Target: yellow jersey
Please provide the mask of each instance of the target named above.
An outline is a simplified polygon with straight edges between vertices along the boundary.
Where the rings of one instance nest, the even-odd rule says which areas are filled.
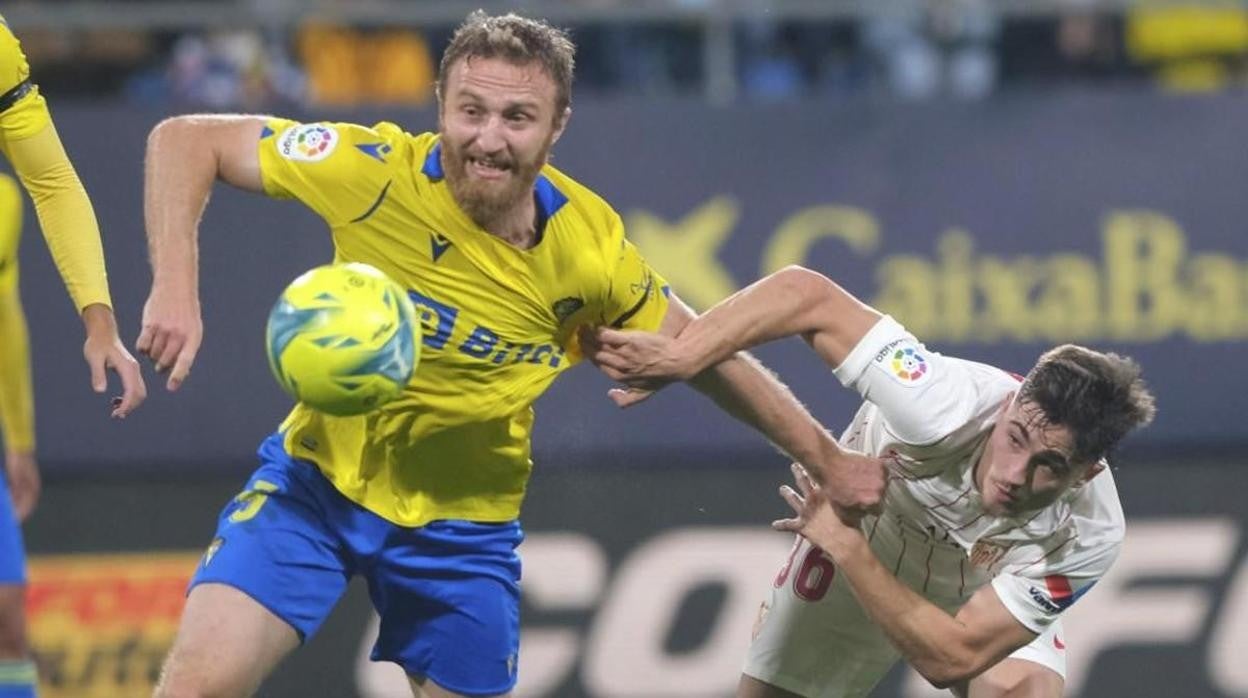
[[[602,324],[656,331],[667,310],[668,287],[625,238],[621,217],[600,197],[549,165],[542,169],[535,186],[539,236],[536,246],[521,250],[482,230],[457,205],[444,178],[437,134],[410,135],[395,125],[305,124],[272,118],[263,130],[258,152],[266,194],[300,200],[324,219],[331,230],[336,262],[364,262],[379,268],[410,292],[423,328],[421,363],[401,397],[368,416],[332,417],[298,404],[281,426],[289,454],[315,463],[342,494],[393,523],[416,527],[440,518],[502,523],[517,518],[531,468],[532,404],[558,375],[580,360],[575,328]]]
[[[33,136],[50,123],[51,118],[44,99],[37,87],[30,80],[30,68],[18,40],[0,16],[0,116],[0,136],[5,140],[15,140]]]
[[[93,304],[111,305],[99,228],[91,203],[64,149],[53,124],[45,99],[30,79],[30,68],[18,40],[0,16],[0,150],[10,162],[33,201],[42,231],[54,261],[77,310]]]

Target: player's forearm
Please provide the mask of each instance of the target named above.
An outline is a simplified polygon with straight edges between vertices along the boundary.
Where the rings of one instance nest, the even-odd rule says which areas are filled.
[[[184,117],[163,121],[149,134],[145,164],[144,213],[154,285],[170,291],[176,291],[198,298],[198,226],[219,170],[218,159],[212,139],[197,131],[195,121]]]
[[[690,379],[690,384],[713,400],[725,411],[758,431],[795,460],[810,465],[827,463],[840,452],[836,441],[814,418],[783,383],[749,354],[742,352],[731,359],[720,363]]]
[[[974,649],[966,638],[967,629],[959,620],[920,596],[887,571],[871,550],[864,536],[858,531],[849,531],[831,540],[813,541],[833,558],[840,573],[845,575],[855,595],[871,620],[880,628],[910,665],[937,687],[945,688],[979,674],[995,660]]]
[[[689,357],[694,373],[729,357],[737,351],[789,336],[802,336],[815,343],[817,351],[833,365],[838,364],[870,325],[863,326],[866,317],[879,317],[877,313],[859,302],[822,275],[794,265],[765,277],[714,306],[686,328],[677,339],[677,350]]]
[[[28,452],[34,449],[34,415],[27,326],[15,287],[0,290],[0,435],[4,436],[4,448],[11,452]]]
[[[99,228],[91,202],[69,159],[53,126],[50,124],[33,136],[6,143],[6,151],[34,204],[41,228],[55,264],[78,311],[92,304],[111,305]]]

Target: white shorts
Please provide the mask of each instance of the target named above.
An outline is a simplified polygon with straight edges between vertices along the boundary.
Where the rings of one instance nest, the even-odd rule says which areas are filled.
[[[763,604],[743,672],[763,682],[809,698],[849,698],[868,695],[900,657],[883,632],[866,616],[843,575],[836,574],[830,559],[801,538],[790,561],[777,577],[769,602]],[[896,572],[899,579],[947,611],[954,612],[974,590],[930,584],[930,555],[922,563],[909,569],[900,563]],[[1065,677],[1065,652],[1058,620],[1031,643],[1010,656],[1038,663]]]

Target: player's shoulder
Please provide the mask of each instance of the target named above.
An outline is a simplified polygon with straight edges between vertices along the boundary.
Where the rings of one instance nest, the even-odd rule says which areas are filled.
[[[1071,513],[1079,528],[1080,538],[1094,538],[1100,542],[1110,544],[1119,544],[1125,536],[1126,522],[1112,470],[1108,462],[1103,460],[1099,463],[1100,471],[1083,485],[1072,490]]]
[[[5,61],[22,56],[20,42],[4,17],[0,14],[0,55]]]
[[[404,150],[416,137],[406,133],[398,126],[389,122],[382,122],[369,126],[355,123],[326,121],[301,121],[278,117],[266,117],[266,123],[261,135],[262,140],[271,139],[279,154],[290,159],[307,162],[315,162],[328,159],[332,156],[366,157],[381,163],[389,162],[391,153]]]
[[[548,163],[542,170],[537,186],[539,200],[548,199],[547,208],[558,205],[557,213],[568,226],[586,236],[586,241],[595,241],[605,249],[615,249],[623,242],[624,230],[620,215],[600,194]]]
[[[949,357],[945,359],[958,365],[964,379],[975,388],[974,393],[981,402],[994,408],[999,405],[1001,400],[1018,389],[1023,379],[1022,376],[992,365],[957,357]]]
[[[0,16],[0,93],[7,92],[29,76],[29,68],[18,39],[2,16]]]

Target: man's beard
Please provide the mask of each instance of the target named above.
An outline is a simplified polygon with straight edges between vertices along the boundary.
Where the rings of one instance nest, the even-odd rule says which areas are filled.
[[[457,148],[444,141],[443,162],[447,183],[456,202],[467,215],[478,225],[485,228],[503,219],[532,194],[535,181],[549,151],[549,143],[545,147],[532,162],[519,162],[515,160],[493,161],[509,170],[509,176],[500,183],[474,178],[467,173],[468,156]]]

